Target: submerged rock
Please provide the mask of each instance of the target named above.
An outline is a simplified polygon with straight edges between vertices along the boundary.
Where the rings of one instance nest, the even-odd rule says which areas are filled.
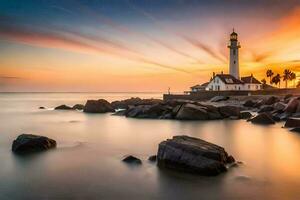
[[[233,157],[229,156],[225,150],[221,147],[203,140],[187,136],[175,136],[171,139],[169,139],[160,143],[157,156],[158,166],[161,168],[166,168],[185,172],[194,173],[207,176],[217,175],[227,170],[226,165],[230,163],[234,160]]]
[[[90,113],[100,113],[115,112],[114,108],[113,108],[109,102],[103,99],[98,99],[100,100],[88,100],[85,105],[83,111],[83,112]]]
[[[55,107],[55,110],[72,110],[72,108],[66,105],[62,105]]]
[[[265,113],[261,113],[251,119],[250,120],[252,123],[257,124],[262,124],[266,125],[271,124],[275,124],[275,122],[270,115],[269,115]]]
[[[142,164],[142,161],[138,158],[137,158],[131,155],[130,155],[126,157],[122,160],[122,161],[129,164],[139,164],[137,165]]]
[[[300,127],[300,118],[288,118],[284,126],[285,127],[289,128]]]
[[[41,151],[42,151],[57,147],[56,146],[56,141],[52,139],[48,138],[44,136],[35,135],[27,134],[20,134],[13,142],[12,147],[12,151],[19,154],[23,154]]]
[[[46,108],[42,106],[40,107],[38,108],[40,109],[44,109]]]

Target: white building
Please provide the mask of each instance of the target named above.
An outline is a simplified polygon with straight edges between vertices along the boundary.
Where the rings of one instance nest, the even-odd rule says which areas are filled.
[[[206,82],[205,85],[207,85],[204,90],[219,91],[250,91],[259,90],[263,89],[261,84],[253,75],[245,77],[240,78],[239,69],[239,48],[241,48],[240,44],[238,41],[238,35],[233,29],[233,31],[230,35],[230,39],[229,43],[227,47],[229,48],[229,74],[225,74],[221,73],[216,75],[214,74],[211,80],[208,84]],[[192,92],[197,92],[195,91],[203,90],[203,85],[197,85],[192,87],[191,88]]]

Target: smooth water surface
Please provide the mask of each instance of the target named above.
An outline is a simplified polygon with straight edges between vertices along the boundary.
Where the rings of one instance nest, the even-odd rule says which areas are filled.
[[[0,98],[0,161],[0,199],[131,199],[290,199],[300,199],[300,135],[281,128],[282,124],[267,126],[253,125],[243,120],[192,121],[132,119],[108,114],[87,114],[77,111],[38,110],[39,105],[51,108],[63,104],[72,105],[76,103],[83,103],[88,99],[104,98],[110,101],[128,98],[133,96],[161,98],[162,94],[98,93],[1,93]],[[184,134],[204,139],[222,146],[238,160],[244,163],[238,167],[232,168],[226,173],[216,177],[203,177],[157,169],[156,165],[148,162],[147,157],[157,152],[158,143],[173,136]],[[28,133],[44,135],[54,139],[58,142],[58,149],[23,157],[14,155],[11,151],[11,145],[14,138],[21,133]],[[141,166],[134,167],[124,164],[121,160],[126,154],[133,154],[144,160]]]

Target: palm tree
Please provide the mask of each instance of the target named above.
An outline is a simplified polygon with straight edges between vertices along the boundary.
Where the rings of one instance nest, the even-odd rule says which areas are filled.
[[[288,79],[289,81],[291,76],[291,71],[289,69],[285,69],[283,73],[283,80],[284,80],[286,84],[285,83],[286,87],[287,88]]]
[[[279,84],[279,88],[280,86],[280,84],[281,78],[279,74],[278,74],[271,79],[271,83],[274,83],[277,87],[278,82]]]
[[[266,84],[266,80],[264,79],[261,80],[261,81],[264,86]]]
[[[269,71],[268,69],[266,73],[267,77],[271,78],[270,79],[270,84],[272,84],[271,79],[272,81],[272,76],[274,75],[273,71],[269,69]]]
[[[294,88],[295,86],[296,74],[293,72],[291,72],[290,77],[290,81],[293,81],[294,79]]]

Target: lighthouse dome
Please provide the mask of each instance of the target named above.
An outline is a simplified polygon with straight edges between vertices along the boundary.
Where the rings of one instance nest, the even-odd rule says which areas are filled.
[[[238,35],[233,29],[233,31],[230,35],[230,40],[237,40]]]

